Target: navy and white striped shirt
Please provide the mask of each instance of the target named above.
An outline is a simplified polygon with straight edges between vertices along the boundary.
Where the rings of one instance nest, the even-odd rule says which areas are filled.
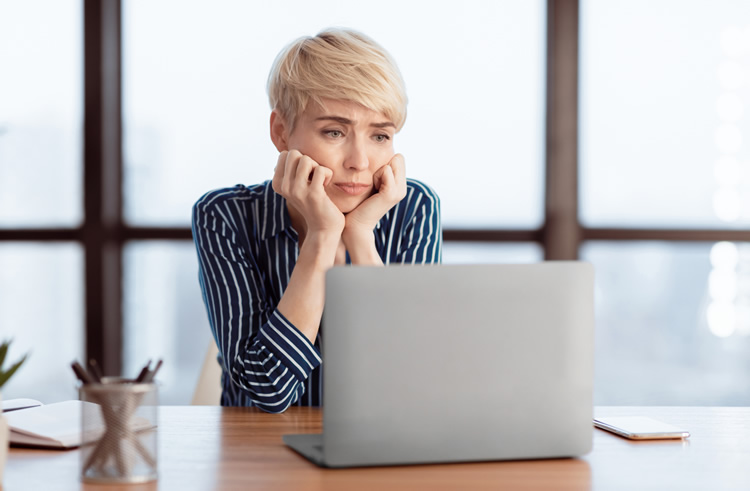
[[[206,194],[193,206],[192,231],[199,259],[199,279],[213,335],[219,349],[219,361],[223,368],[221,404],[225,406],[256,406],[268,412],[282,412],[291,405],[318,406],[322,403],[321,327],[314,345],[276,309],[286,288],[299,253],[298,234],[292,226],[285,199],[273,191],[270,180],[258,185],[219,189]],[[439,199],[433,190],[416,180],[408,179],[406,197],[390,210],[375,226],[375,244],[383,263],[439,263],[441,259],[442,237]]]

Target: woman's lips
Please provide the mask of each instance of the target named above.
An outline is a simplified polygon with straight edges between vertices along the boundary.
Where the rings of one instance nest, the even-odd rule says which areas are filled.
[[[336,183],[335,186],[342,191],[347,194],[355,196],[363,193],[369,190],[370,186],[365,184],[351,183]]]

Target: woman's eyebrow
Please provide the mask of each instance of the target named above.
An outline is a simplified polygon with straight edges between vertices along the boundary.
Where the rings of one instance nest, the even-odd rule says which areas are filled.
[[[395,129],[395,124],[389,121],[385,121],[387,122],[376,123],[372,123],[370,126],[378,128],[382,128],[391,127]]]
[[[318,117],[314,121],[332,121],[337,122],[341,124],[348,125],[355,125],[356,121],[343,117],[337,116],[331,116],[326,115]],[[389,121],[384,122],[374,123],[370,124],[371,127],[380,128],[392,127],[395,128],[395,124]]]
[[[315,121],[334,121],[340,123],[340,124],[351,125],[355,123],[354,121],[347,118],[336,116],[322,116],[317,118],[316,117]]]

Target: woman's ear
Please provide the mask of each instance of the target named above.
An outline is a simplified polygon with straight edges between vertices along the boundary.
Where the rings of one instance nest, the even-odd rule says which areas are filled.
[[[288,134],[286,122],[281,114],[275,108],[270,115],[270,135],[272,141],[279,152],[289,150],[288,145]]]

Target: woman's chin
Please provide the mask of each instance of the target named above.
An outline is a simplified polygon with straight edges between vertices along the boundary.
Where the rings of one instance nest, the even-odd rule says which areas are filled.
[[[345,215],[346,215],[353,211],[357,207],[339,207],[339,210]]]
[[[336,201],[335,203],[338,209],[345,215],[355,210],[364,200],[344,200],[342,201]]]

